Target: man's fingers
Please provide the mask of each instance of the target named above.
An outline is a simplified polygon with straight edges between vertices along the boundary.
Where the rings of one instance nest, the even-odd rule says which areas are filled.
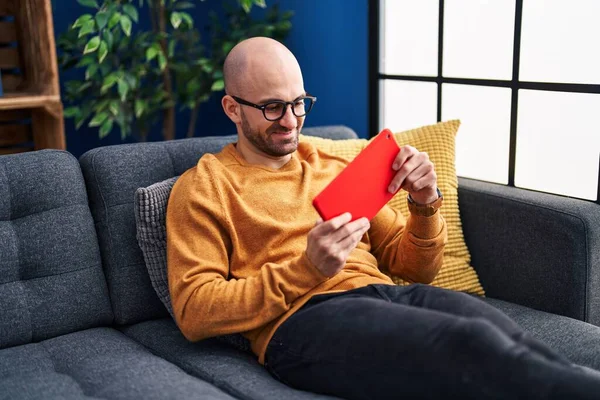
[[[369,229],[370,225],[368,219],[363,217],[363,218],[358,219],[347,224],[334,233],[332,238],[335,242],[339,242],[352,235],[359,231],[364,230],[365,232]]]
[[[392,165],[392,168],[396,171],[400,169],[409,158],[418,153],[418,152],[414,147],[407,145],[403,146],[402,146]]]
[[[368,230],[371,225],[361,225],[360,228],[354,231],[350,234],[346,236],[341,240],[337,243],[340,249],[342,249],[348,253],[354,249],[363,236]]]
[[[425,153],[418,153],[410,157],[400,168],[392,180],[387,190],[391,193],[396,193],[399,189],[407,186],[407,178],[423,165],[429,165],[433,169],[433,165],[429,160],[429,156]],[[409,182],[408,183],[412,184],[422,176],[419,176]]]
[[[418,191],[422,189],[427,186],[435,186],[436,177],[432,163],[425,163],[420,165],[409,174],[404,180],[402,186],[406,191],[410,193]]]
[[[346,224],[351,221],[352,217],[350,213],[346,212],[327,221],[320,224],[318,222],[319,228],[319,232],[323,234],[327,234],[335,231]]]
[[[367,231],[370,226],[368,219],[363,217],[351,222],[348,222],[352,217],[345,217],[344,214],[341,215],[321,224],[321,225],[314,228],[316,232],[319,236],[327,237],[327,240],[332,243],[337,243],[358,230],[362,229],[366,226]],[[349,215],[349,213],[344,213]]]

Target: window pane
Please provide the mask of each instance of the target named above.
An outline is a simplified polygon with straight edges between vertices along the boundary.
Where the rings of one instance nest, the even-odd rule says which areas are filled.
[[[478,2],[470,1],[467,6],[463,0],[446,0],[444,12],[444,39],[443,62],[443,76],[450,77],[508,80],[512,79],[515,0],[510,0]]]
[[[385,80],[383,83],[383,106],[384,110],[383,119],[383,127],[388,128],[395,132],[415,128],[423,125],[434,124],[437,120],[437,84],[425,82],[413,82]]]
[[[382,66],[384,74],[403,75],[437,76],[439,16],[439,0],[385,0],[383,4],[383,27]]]
[[[443,84],[442,89],[442,120],[461,119],[461,126],[456,137],[456,160],[457,174],[460,176],[506,184],[508,183],[508,173],[511,103],[511,90],[507,88],[501,88],[448,84]]]
[[[528,0],[523,2],[523,12],[520,65],[520,81],[527,81],[577,83],[600,83],[600,53],[598,49],[598,39],[600,35],[600,26],[598,19],[600,12],[600,0],[579,0],[575,1],[557,0]]]
[[[521,90],[519,94],[519,101],[515,184],[520,187],[595,200],[597,196],[598,174],[598,167],[600,152],[600,133],[597,121],[597,115],[600,108],[600,95],[592,94]]]

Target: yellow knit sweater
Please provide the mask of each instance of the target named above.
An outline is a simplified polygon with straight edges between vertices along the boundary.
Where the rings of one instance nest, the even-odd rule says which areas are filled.
[[[445,223],[439,212],[430,217],[410,216],[407,221],[397,212],[386,206],[372,220],[370,229],[351,253],[343,270],[329,279],[323,276],[305,254],[308,233],[314,226],[318,216],[311,201],[347,164],[347,160],[322,153],[309,143],[301,143],[289,162],[279,169],[249,164],[238,154],[233,144],[226,146],[219,154],[205,154],[195,167],[185,172],[176,183],[170,196],[167,212],[167,251],[169,288],[176,322],[187,339],[194,341],[218,335],[242,332],[250,341],[253,350],[263,364],[267,345],[276,328],[314,295],[325,292],[342,291],[377,283],[394,284],[379,268],[387,269],[413,282],[430,281],[441,266],[447,234]]]

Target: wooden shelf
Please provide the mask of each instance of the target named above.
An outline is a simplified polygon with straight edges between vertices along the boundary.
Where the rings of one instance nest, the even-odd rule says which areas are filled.
[[[28,109],[44,107],[51,103],[60,103],[60,96],[54,95],[40,95],[29,93],[4,93],[4,95],[0,97],[0,110],[5,110]]]
[[[64,126],[63,108],[60,97],[52,12],[50,0],[0,0],[0,17],[11,17],[0,22],[0,66],[3,70],[2,79],[4,95],[0,97],[0,155],[9,153],[48,148],[66,149]]]

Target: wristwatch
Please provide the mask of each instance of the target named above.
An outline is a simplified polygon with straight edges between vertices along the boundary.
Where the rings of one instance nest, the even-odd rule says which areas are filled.
[[[415,215],[428,217],[432,215],[441,207],[443,200],[443,196],[439,188],[435,188],[439,197],[433,202],[428,204],[422,205],[415,202],[412,198],[409,193],[407,199],[408,204],[408,208],[411,213]]]

